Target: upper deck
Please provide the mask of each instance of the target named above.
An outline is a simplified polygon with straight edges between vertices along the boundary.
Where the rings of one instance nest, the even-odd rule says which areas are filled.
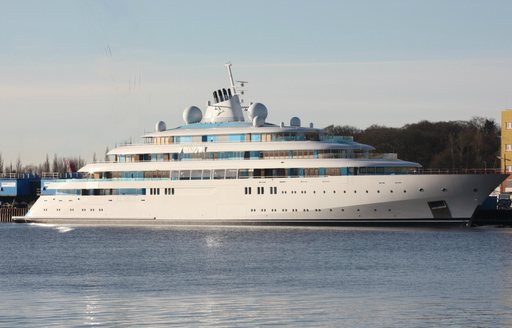
[[[364,160],[364,163],[351,162],[363,166],[398,166],[421,167],[416,163],[404,162],[397,159],[395,154],[373,154],[375,147],[355,142],[351,136],[327,136],[322,129],[315,128],[311,122],[308,126],[302,126],[301,121],[298,117],[292,117],[288,126],[283,121],[278,125],[266,122],[268,111],[265,105],[256,102],[245,108],[233,81],[230,65],[227,65],[231,87],[215,91],[213,95],[214,101],[209,103],[205,112],[194,106],[186,108],[183,113],[184,125],[169,129],[163,121],[157,122],[154,132],[148,133],[142,137],[144,142],[139,144],[123,144],[116,147],[108,153],[114,163],[133,163],[143,170],[151,169],[140,163],[156,167],[156,163],[175,162],[194,160],[218,162],[216,160],[263,160],[267,161],[275,159],[303,160],[343,159],[354,160]],[[93,165],[94,169],[101,169],[97,166]],[[348,162],[343,166],[351,166]]]

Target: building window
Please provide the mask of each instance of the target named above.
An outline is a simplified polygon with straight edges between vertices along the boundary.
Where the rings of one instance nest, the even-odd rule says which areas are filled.
[[[512,151],[512,144],[506,144],[505,147],[506,151]]]
[[[512,122],[506,122],[506,129],[512,129]]]
[[[512,172],[512,166],[508,165],[510,166],[506,166],[506,172]]]

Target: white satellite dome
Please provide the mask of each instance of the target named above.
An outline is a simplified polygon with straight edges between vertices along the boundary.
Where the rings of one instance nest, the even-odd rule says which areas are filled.
[[[259,116],[254,116],[252,120],[252,123],[254,127],[260,127],[264,125],[265,124],[265,120],[264,118]]]
[[[264,121],[267,117],[268,113],[266,106],[261,103],[253,103],[248,109],[248,115],[251,120],[253,120],[253,118],[258,117],[262,118]]]
[[[296,117],[292,117],[290,121],[290,126],[295,127],[299,127],[301,126],[301,122],[300,118]]]
[[[158,132],[161,132],[166,130],[166,123],[163,121],[158,121],[155,126],[155,130]]]
[[[186,108],[183,113],[183,118],[186,124],[199,123],[202,119],[202,113],[200,109],[198,107],[194,106],[189,106],[191,107]]]

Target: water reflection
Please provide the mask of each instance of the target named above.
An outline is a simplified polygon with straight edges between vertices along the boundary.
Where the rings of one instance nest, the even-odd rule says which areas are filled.
[[[100,303],[99,299],[97,295],[92,295],[94,296],[87,295],[85,298],[85,319],[83,323],[84,325],[89,326],[95,326],[102,325],[102,323],[98,321],[97,316],[99,312],[99,303]]]

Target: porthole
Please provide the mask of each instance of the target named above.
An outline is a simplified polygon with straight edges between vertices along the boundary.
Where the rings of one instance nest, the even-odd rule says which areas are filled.
[[[361,209],[357,209],[357,212],[361,211],[359,210]]]
[[[405,193],[408,191],[404,190],[402,191]]]
[[[346,190],[344,190],[343,193],[346,193]]]
[[[374,212],[378,211],[376,210],[378,209],[374,209]]]
[[[354,193],[357,193],[356,189],[355,191],[354,189]]]
[[[424,192],[424,189],[422,188],[419,189],[420,192]]]
[[[442,188],[442,192],[446,192],[448,190],[446,188]]]
[[[393,190],[390,190],[390,193],[393,193]]]
[[[479,189],[475,188],[474,187],[473,192],[478,192],[478,190]]]
[[[380,193],[380,190],[377,190],[377,193]]]
[[[368,190],[366,190],[366,193],[368,193]]]

